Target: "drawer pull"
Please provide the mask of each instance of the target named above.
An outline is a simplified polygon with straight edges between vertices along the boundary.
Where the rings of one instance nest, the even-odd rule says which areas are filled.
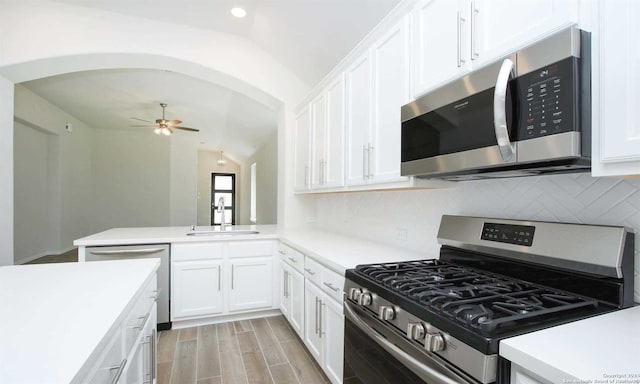
[[[313,276],[314,275],[317,273],[315,272],[309,268],[305,268],[304,270],[309,273],[309,274]]]
[[[159,298],[161,291],[160,287],[159,289],[152,291],[153,293],[153,295],[148,298],[153,299],[153,301],[157,301],[158,297]]]
[[[288,253],[285,251],[281,250],[277,251],[282,255],[286,255]]]
[[[117,384],[123,372],[125,366],[127,362],[127,359],[123,359],[120,365],[118,366],[110,367],[109,369],[110,371],[117,370],[116,375],[115,375],[113,380],[112,380],[111,384]]]
[[[146,323],[151,313],[152,312],[148,312],[144,317],[139,317],[137,318],[142,320],[141,325],[129,327],[129,329],[142,329]]]
[[[292,257],[288,257],[289,260],[294,263],[297,263],[297,259],[296,259]]]
[[[339,291],[340,288],[336,287],[334,287],[331,283],[323,282],[323,284],[333,291],[335,292]]]

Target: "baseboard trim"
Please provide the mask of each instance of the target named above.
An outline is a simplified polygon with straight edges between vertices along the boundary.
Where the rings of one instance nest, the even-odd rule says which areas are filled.
[[[183,320],[172,320],[172,329],[178,329],[215,324],[233,321],[245,320],[282,315],[282,312],[278,309],[269,309],[271,310],[266,310],[243,313],[226,315],[213,316],[195,319]]]

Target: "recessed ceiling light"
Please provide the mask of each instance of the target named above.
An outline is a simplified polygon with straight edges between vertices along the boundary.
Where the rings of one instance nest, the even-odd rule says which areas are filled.
[[[231,9],[231,14],[236,17],[238,18],[242,18],[246,16],[247,13],[246,10],[240,7],[235,7]]]

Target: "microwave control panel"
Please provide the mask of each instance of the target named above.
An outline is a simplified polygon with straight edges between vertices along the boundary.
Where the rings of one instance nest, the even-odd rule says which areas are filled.
[[[519,96],[520,117],[518,127],[518,140],[524,140],[577,130],[577,118],[579,105],[578,74],[578,59],[571,57],[527,74],[517,78],[516,82]]]

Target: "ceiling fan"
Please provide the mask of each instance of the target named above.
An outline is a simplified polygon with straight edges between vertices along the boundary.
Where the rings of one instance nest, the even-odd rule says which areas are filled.
[[[194,132],[199,132],[199,130],[193,128],[178,126],[183,121],[179,120],[165,120],[165,109],[168,105],[165,103],[159,103],[162,108],[162,119],[156,119],[155,122],[149,121],[143,119],[132,117],[130,118],[152,124],[154,125],[134,125],[131,127],[154,127],[154,132],[155,134],[168,136],[172,134],[174,129],[189,131]]]

